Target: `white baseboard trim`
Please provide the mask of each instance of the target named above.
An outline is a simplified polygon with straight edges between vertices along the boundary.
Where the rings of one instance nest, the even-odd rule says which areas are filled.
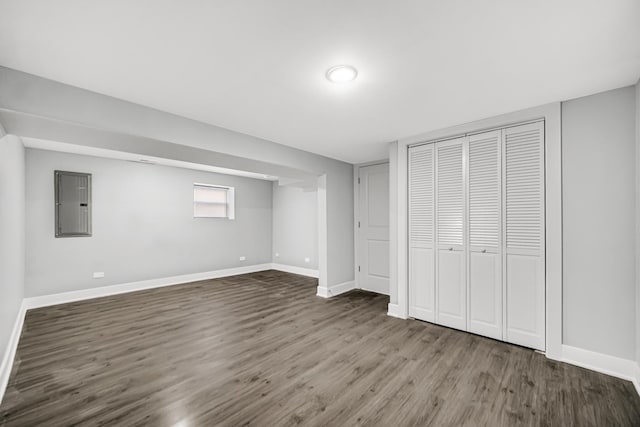
[[[407,317],[402,314],[400,310],[400,308],[398,304],[394,304],[390,303],[388,305],[388,310],[387,315],[393,317],[395,317],[401,319],[407,319]]]
[[[318,286],[317,291],[317,295],[324,298],[328,298],[342,294],[351,290],[356,289],[355,281],[350,281],[339,284],[330,286],[327,288]]]
[[[24,302],[26,309],[30,309],[96,298],[143,290],[168,286],[203,280],[213,279],[268,270],[272,268],[271,263],[262,264],[232,268],[175,276],[107,286],[48,295],[25,298]]]
[[[328,289],[329,288],[317,286],[317,293],[316,295],[323,298],[328,298],[330,297]]]
[[[612,376],[633,382],[632,383],[640,396],[640,367],[636,361],[621,358],[591,351],[566,345],[562,345],[562,361],[574,365]]]
[[[319,278],[319,274],[318,270],[311,269],[281,264],[276,263],[272,263],[271,266],[272,269],[285,272],[306,276],[315,278]]]
[[[23,300],[16,316],[13,327],[0,367],[0,402],[2,402],[8,383],[15,356],[23,326],[26,310],[26,306]]]

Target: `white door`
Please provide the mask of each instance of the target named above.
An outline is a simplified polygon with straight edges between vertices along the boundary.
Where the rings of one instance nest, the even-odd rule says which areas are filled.
[[[468,163],[468,193],[469,261],[468,266],[469,294],[468,331],[500,340],[503,339],[503,303],[501,223],[501,131],[497,130],[469,136]]]
[[[465,178],[464,173],[465,137],[451,140],[436,143],[436,224],[437,234],[436,271],[436,323],[459,329],[466,330],[466,302],[465,249],[464,240],[465,226],[464,222],[465,212]]]
[[[435,225],[434,201],[435,187],[435,155],[434,144],[429,144],[409,148],[409,278],[409,316],[431,322],[435,322],[435,237],[434,233]]]
[[[359,262],[359,285],[361,289],[388,295],[389,289],[389,164],[379,164],[359,168]]]
[[[544,180],[544,122],[540,122],[503,129],[503,201],[505,252],[503,260],[504,264],[506,318],[505,341],[541,350],[545,350],[545,297]]]

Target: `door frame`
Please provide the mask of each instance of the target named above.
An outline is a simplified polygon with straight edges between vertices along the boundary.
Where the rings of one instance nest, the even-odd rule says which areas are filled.
[[[545,263],[546,267],[545,278],[546,289],[545,302],[545,323],[546,357],[558,360],[562,359],[562,226],[561,103],[557,102],[426,133],[402,139],[390,144],[390,173],[395,175],[391,177],[390,194],[391,215],[397,218],[397,224],[391,223],[390,238],[390,249],[395,247],[396,253],[390,253],[390,291],[391,297],[388,314],[395,317],[408,319],[408,147],[412,145],[474,133],[543,119],[545,123],[545,226],[546,240]]]
[[[354,231],[354,280],[356,289],[361,289],[360,278],[360,272],[358,271],[360,251],[359,232],[358,221],[360,221],[360,193],[359,178],[360,168],[377,165],[388,164],[391,166],[388,159],[384,159],[382,160],[374,161],[357,164],[354,164],[353,171],[354,199],[354,215],[353,219]],[[390,221],[390,245],[391,243],[391,237],[392,233],[391,229],[392,225]],[[390,188],[390,198],[391,196],[391,186]],[[391,276],[390,278],[390,288],[391,286]],[[391,168],[389,172],[391,174]],[[391,250],[391,244],[390,246],[390,252]]]

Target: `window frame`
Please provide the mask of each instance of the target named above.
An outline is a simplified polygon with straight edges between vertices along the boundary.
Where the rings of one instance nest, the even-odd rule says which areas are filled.
[[[235,187],[215,184],[202,183],[194,182],[192,187],[193,191],[193,218],[201,218],[222,219],[235,220]],[[203,202],[196,200],[195,191],[197,187],[213,188],[226,190],[226,203]],[[199,204],[224,205],[226,206],[226,216],[213,216],[197,215],[196,210],[196,206]]]

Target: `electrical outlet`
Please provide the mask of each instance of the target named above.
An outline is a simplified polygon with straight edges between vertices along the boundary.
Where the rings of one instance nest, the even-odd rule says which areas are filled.
[[[275,254],[275,257],[279,257],[279,253],[277,251]]]
[[[241,261],[245,261],[246,259],[246,257],[244,256],[242,256],[238,259]]]
[[[304,261],[306,262],[304,263],[309,263],[310,262],[310,258],[309,257],[305,257]]]
[[[95,279],[99,278],[103,278],[105,277],[105,273],[103,272],[94,272],[93,274],[93,278]]]

